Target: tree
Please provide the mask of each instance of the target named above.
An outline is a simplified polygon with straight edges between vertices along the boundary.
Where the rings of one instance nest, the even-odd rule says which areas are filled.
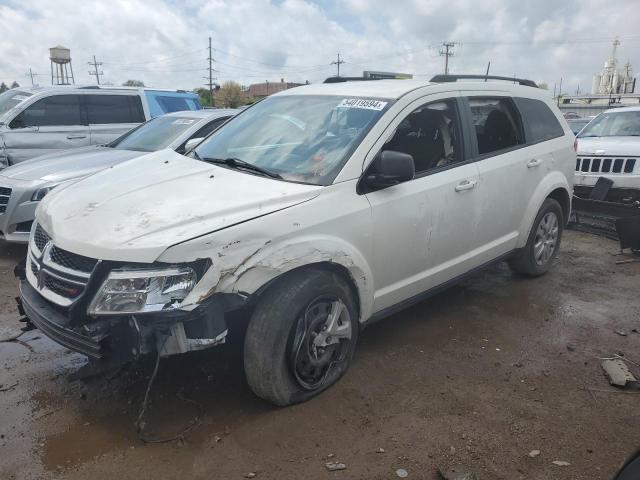
[[[138,80],[128,80],[122,84],[122,86],[135,87],[145,87],[144,83],[142,81]]]
[[[20,85],[16,82],[18,81],[14,81],[11,85],[11,89],[20,87]]]
[[[9,89],[5,83],[6,82],[2,82],[0,85],[0,93],[4,93],[5,91],[9,90]]]
[[[245,104],[246,98],[239,83],[227,80],[215,94],[215,102],[216,106],[224,108],[236,108]]]
[[[199,97],[200,104],[203,106],[214,106],[210,95],[210,91],[206,88],[201,87],[199,88],[194,89],[194,93],[196,93]]]
[[[548,90],[548,84],[546,82],[542,81],[537,83],[538,87],[538,88],[546,90]]]

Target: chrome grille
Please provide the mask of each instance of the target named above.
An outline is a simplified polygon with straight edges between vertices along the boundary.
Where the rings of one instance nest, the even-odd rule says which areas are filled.
[[[97,260],[69,252],[54,245],[50,249],[49,253],[51,261],[56,264],[72,270],[77,270],[86,273],[91,273],[97,262]]]
[[[46,232],[42,228],[38,223],[35,230],[33,239],[36,246],[41,253],[42,251],[48,242],[49,242],[50,238]]]
[[[36,225],[30,246],[28,258],[29,264],[27,277],[30,284],[40,292],[42,296],[55,303],[62,306],[69,306],[83,294],[92,272],[98,263],[98,260],[69,252],[53,244],[52,240],[40,225]]]
[[[636,168],[637,158],[598,157],[579,156],[576,161],[576,171],[580,173],[589,174],[599,174],[603,173],[610,174],[627,174],[640,173],[640,169]]]
[[[4,187],[0,187],[0,213],[4,213],[5,212],[12,192],[11,188]]]

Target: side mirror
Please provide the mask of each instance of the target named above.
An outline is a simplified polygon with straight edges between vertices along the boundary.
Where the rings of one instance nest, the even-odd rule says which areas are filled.
[[[388,150],[382,152],[376,156],[371,165],[368,172],[364,178],[362,193],[366,193],[396,185],[413,179],[415,175],[415,165],[412,155],[395,151]]]
[[[186,142],[185,146],[184,147],[184,151],[188,151],[190,150],[202,141],[204,137],[201,137],[197,138],[192,138]]]

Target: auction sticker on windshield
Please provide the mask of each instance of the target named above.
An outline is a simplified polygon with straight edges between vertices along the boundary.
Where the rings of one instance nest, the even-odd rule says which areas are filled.
[[[342,101],[338,106],[338,108],[354,108],[367,109],[379,111],[383,109],[387,104],[388,102],[381,101],[373,99],[361,99],[354,98],[350,99],[343,99]]]

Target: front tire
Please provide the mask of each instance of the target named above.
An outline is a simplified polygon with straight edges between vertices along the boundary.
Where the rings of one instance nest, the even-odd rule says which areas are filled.
[[[256,395],[279,406],[284,406],[306,401],[335,383],[346,371],[353,357],[358,337],[358,318],[356,305],[350,288],[343,278],[329,271],[306,269],[290,273],[270,287],[260,298],[249,323],[245,339],[244,356],[245,376],[250,387]]]
[[[515,256],[508,261],[511,269],[517,273],[532,277],[543,275],[550,269],[553,259],[559,250],[564,224],[564,216],[562,208],[555,199],[547,198],[541,207],[535,219],[525,247]]]

